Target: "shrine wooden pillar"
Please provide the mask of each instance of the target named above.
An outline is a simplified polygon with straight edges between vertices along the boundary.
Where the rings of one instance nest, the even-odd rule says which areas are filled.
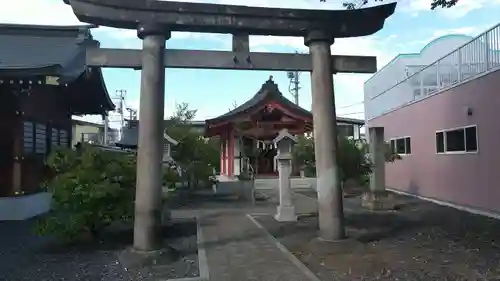
[[[14,133],[18,120],[16,113],[18,99],[17,98],[16,92],[8,80],[6,82],[0,77],[0,128],[3,135],[0,139],[0,196],[10,196],[15,191],[13,190],[14,184],[14,172],[15,164],[14,157],[15,155],[13,146],[15,137]],[[20,180],[18,180],[18,188],[20,191]]]
[[[12,144],[13,159],[12,176],[12,194],[17,192],[21,192],[23,188],[23,163],[25,159],[23,145],[24,140],[24,136],[22,116],[22,111],[18,110],[16,113],[16,117],[14,123],[14,128],[12,128],[13,143]]]
[[[234,175],[234,166],[235,145],[234,134],[234,130],[231,128],[228,133],[228,160],[227,158],[228,166],[228,175],[229,177],[233,177]]]
[[[221,138],[220,145],[221,145],[220,152],[220,173],[221,175],[225,175],[226,173],[226,138],[225,134],[222,134],[220,138]]]
[[[223,165],[224,169],[224,171],[223,175],[228,176],[229,176],[229,160],[228,162],[229,156],[229,148],[228,144],[229,140],[229,132],[227,131],[225,131],[223,135],[224,137],[223,148],[222,152],[223,152],[224,161]]]

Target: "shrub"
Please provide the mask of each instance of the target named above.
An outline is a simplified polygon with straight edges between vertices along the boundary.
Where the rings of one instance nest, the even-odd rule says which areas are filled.
[[[171,189],[174,188],[175,188],[177,181],[178,183],[181,179],[179,175],[175,166],[170,166],[172,167],[164,167],[163,172],[163,186],[165,186]]]
[[[299,169],[304,171],[306,177],[315,177],[315,160],[314,143],[314,139],[311,137],[299,136],[298,141],[293,150],[293,160],[299,168]]]
[[[90,234],[94,236],[98,234],[100,230],[117,220],[128,221],[133,218],[136,174],[136,155],[117,152],[105,151],[85,144],[75,150],[65,149],[56,151],[49,156],[46,163],[52,171],[52,177],[45,184],[47,190],[53,194],[52,208],[49,214],[38,221],[37,228],[38,233],[42,235],[52,234],[70,241],[82,234]]]
[[[371,163],[369,159],[366,155],[365,147],[360,145],[356,140],[349,139],[344,137],[340,137],[338,144],[338,151],[337,160],[339,168],[340,180],[341,182],[345,182],[349,179],[360,180],[371,173]]]
[[[367,182],[371,169],[372,164],[370,158],[368,147],[368,143],[366,141],[350,139],[345,137],[338,137],[338,148],[337,161],[339,169],[339,176],[341,181],[344,182],[351,179],[361,182]],[[314,139],[311,137],[307,137],[300,136],[298,142],[294,148],[294,160],[305,172],[306,176],[315,176],[315,168]],[[390,148],[390,144],[387,144],[385,154],[386,162],[393,162],[396,160],[401,159],[400,155],[393,153]]]

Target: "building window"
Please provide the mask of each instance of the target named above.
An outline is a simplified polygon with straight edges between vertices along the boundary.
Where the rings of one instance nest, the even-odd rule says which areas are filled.
[[[62,147],[69,147],[69,139],[68,132],[65,130],[60,130],[59,133],[59,145]]]
[[[456,129],[442,131],[436,132],[436,153],[455,153],[476,152],[478,151],[477,132],[477,128],[474,124],[474,126],[469,126]]]
[[[352,125],[339,125],[338,128],[338,135],[342,136],[343,137],[353,137],[354,135],[354,126]]]
[[[25,153],[32,153],[34,150],[34,142],[35,144],[34,137],[34,124],[31,122],[26,121],[24,122],[23,123],[23,149]]]
[[[47,138],[46,125],[37,123],[35,126],[35,153],[40,154],[46,154],[47,152]]]
[[[54,128],[52,128],[51,131],[51,149],[56,147],[59,146],[59,133],[58,129]]]
[[[391,150],[395,153],[403,155],[406,155],[411,154],[411,138],[409,137],[400,137],[402,138],[398,138],[392,139],[390,140]]]
[[[406,153],[404,154],[411,154],[411,139],[410,137],[406,137],[405,140],[405,148],[406,152],[405,150]]]

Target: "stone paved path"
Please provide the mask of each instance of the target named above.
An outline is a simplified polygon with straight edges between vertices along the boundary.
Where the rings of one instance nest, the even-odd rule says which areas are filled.
[[[201,215],[202,232],[206,242],[205,245],[211,281],[248,281],[252,280],[259,281],[311,281],[311,279],[292,262],[278,247],[265,231],[259,228],[242,212],[225,210],[220,212],[212,212]]]

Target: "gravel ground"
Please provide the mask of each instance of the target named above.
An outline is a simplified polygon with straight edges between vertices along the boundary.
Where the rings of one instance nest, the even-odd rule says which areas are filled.
[[[131,245],[133,232],[129,231],[105,235],[100,243],[89,243],[72,246],[63,246],[50,239],[36,236],[32,231],[35,220],[28,221],[0,222],[0,280],[11,281],[24,281],[83,280],[87,281],[96,280],[102,281],[135,280],[153,281],[160,277],[164,279],[191,277],[199,276],[198,268],[196,222],[177,222],[165,228],[166,240],[172,247],[179,251],[180,255],[179,259],[169,264],[160,264],[138,268],[125,270],[118,260],[118,255]]]
[[[485,280],[492,281],[500,279],[500,221],[470,214],[454,209],[407,197],[396,195],[397,200],[401,203],[398,211],[388,212],[369,212],[359,208],[359,197],[345,200],[345,205],[350,211],[346,211],[346,219],[347,233],[351,238],[350,242],[336,248],[335,252],[322,250],[314,239],[317,235],[318,224],[316,215],[300,218],[299,223],[278,223],[270,216],[257,216],[256,218],[262,225],[322,280],[356,281],[361,280],[426,280],[469,280]]]

